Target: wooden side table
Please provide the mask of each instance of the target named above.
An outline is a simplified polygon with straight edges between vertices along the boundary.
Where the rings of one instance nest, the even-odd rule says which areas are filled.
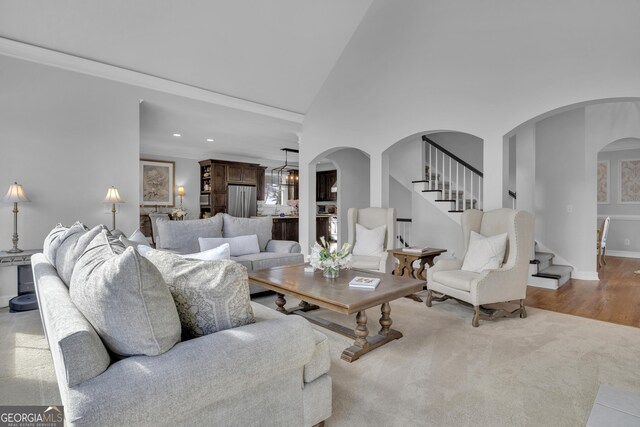
[[[433,266],[434,258],[446,252],[446,249],[429,248],[421,253],[412,253],[403,251],[401,248],[388,250],[399,262],[392,273],[394,275],[422,280],[426,280],[426,276],[424,275],[425,265]],[[416,301],[422,302],[421,298],[414,294],[408,296]],[[413,265],[414,261],[419,261],[419,268],[415,269]]]

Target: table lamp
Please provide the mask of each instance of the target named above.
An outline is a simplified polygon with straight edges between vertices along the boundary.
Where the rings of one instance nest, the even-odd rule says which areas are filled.
[[[183,205],[183,196],[185,195],[185,191],[184,186],[180,185],[179,187],[178,185],[178,194],[180,198],[180,209],[182,209]]]
[[[18,242],[17,221],[18,209],[18,202],[30,202],[26,195],[22,186],[15,181],[9,188],[8,193],[0,200],[3,202],[10,203],[14,204],[13,212],[14,216],[14,222],[13,245],[12,249],[11,249],[6,252],[11,253],[19,253],[24,251],[17,247]]]
[[[108,189],[107,195],[104,200],[104,203],[112,203],[112,229],[115,230],[116,228],[116,204],[126,203],[120,196],[117,188],[113,186]]]

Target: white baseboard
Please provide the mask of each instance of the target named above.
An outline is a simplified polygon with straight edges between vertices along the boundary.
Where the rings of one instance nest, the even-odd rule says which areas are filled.
[[[4,308],[9,306],[9,301],[17,295],[0,295],[0,308]]]
[[[627,251],[607,250],[605,255],[618,257],[633,258],[640,258],[640,252]]]
[[[576,271],[574,270],[571,274],[571,279],[581,280],[598,281],[599,277],[597,271]]]

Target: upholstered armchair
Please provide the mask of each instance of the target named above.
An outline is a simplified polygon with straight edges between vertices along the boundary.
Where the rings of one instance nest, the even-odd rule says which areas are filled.
[[[353,261],[353,267],[381,272],[390,274],[393,270],[395,259],[386,251],[394,248],[395,240],[396,209],[392,208],[383,208],[372,207],[360,209],[351,207],[348,211],[348,241],[351,246]],[[374,245],[357,245],[357,224],[364,227],[369,230],[380,229],[378,228],[385,225],[384,238]]]
[[[475,311],[472,322],[473,327],[479,326],[479,320],[493,320],[498,317],[512,317],[519,314],[521,318],[526,318],[525,302],[528,278],[529,258],[533,244],[534,216],[526,211],[509,209],[504,208],[486,212],[475,210],[467,210],[462,214],[461,223],[463,233],[464,251],[461,259],[447,259],[438,261],[427,273],[428,288],[426,304],[430,308],[433,301],[443,301],[450,298],[472,305]],[[497,236],[507,232],[506,247],[502,266],[477,272],[462,270],[464,259],[468,254],[472,231],[485,236]],[[519,300],[520,306],[515,311],[499,310],[490,310],[480,307],[486,304],[505,302]],[[443,297],[433,297],[434,292],[440,293]]]

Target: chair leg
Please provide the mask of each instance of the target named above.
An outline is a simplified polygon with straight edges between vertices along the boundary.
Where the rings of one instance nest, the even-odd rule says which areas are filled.
[[[427,293],[426,302],[425,302],[427,307],[432,307],[433,292],[431,290],[427,290]]]
[[[607,264],[606,259],[606,247],[602,249],[602,261],[605,266]]]
[[[526,318],[527,316],[525,305],[525,301],[524,299],[520,299],[520,318]]]
[[[479,325],[480,311],[480,307],[481,306],[477,305],[475,306],[474,307],[474,315],[472,321],[472,326],[474,327],[478,327]]]

